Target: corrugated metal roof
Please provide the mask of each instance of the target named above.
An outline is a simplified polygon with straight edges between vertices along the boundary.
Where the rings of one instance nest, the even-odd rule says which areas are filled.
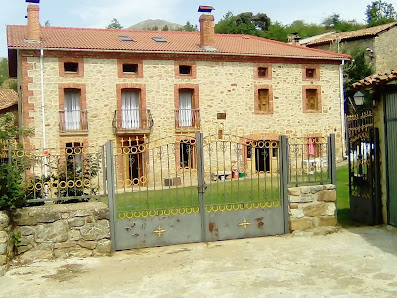
[[[199,47],[200,41],[200,32],[164,31],[145,31],[110,29],[74,28],[54,27],[41,27],[41,35],[42,39],[40,43],[32,43],[26,42],[27,32],[27,26],[9,25],[7,28],[7,39],[9,48],[25,48],[64,49],[83,50],[149,52],[205,53],[250,55],[300,58],[333,59],[350,59],[348,55],[313,49],[248,35],[222,34],[215,34],[215,45],[216,51],[207,51]],[[152,37],[162,37],[168,42],[155,42]],[[129,36],[133,41],[122,41],[119,36]]]
[[[397,25],[397,21],[392,23],[386,24],[359,30],[347,32],[342,32],[336,33],[336,32],[329,34],[328,34],[323,37],[314,40],[308,43],[307,44],[308,47],[316,45],[324,44],[333,42],[337,40],[342,41],[351,39],[355,39],[365,37],[377,36],[376,35]]]

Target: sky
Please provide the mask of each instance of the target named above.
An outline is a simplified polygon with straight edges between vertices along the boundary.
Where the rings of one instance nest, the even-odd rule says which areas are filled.
[[[298,19],[303,20],[308,23],[321,23],[326,17],[336,13],[344,20],[354,20],[364,23],[366,6],[374,0],[260,0],[199,0],[85,0],[40,0],[40,21],[42,25],[48,20],[51,26],[72,27],[82,27],[103,28],[107,26],[113,18],[117,19],[123,27],[127,27],[148,19],[163,19],[170,22],[184,24],[188,21],[194,24],[198,24],[199,13],[197,11],[199,5],[212,5],[215,9],[213,13],[217,23],[229,10],[234,14],[248,11],[266,13],[273,22],[278,21],[285,25],[289,24]],[[2,10],[0,14],[0,57],[7,57],[6,26],[12,24],[25,25],[27,21],[25,18],[27,5],[24,0],[0,0]],[[397,0],[385,0],[390,3],[397,9]]]

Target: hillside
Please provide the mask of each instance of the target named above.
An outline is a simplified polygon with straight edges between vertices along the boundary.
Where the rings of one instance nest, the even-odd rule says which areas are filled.
[[[176,30],[184,26],[179,24],[178,24],[159,19],[150,19],[143,21],[131,26],[125,29],[138,30],[144,30],[156,27],[160,30],[166,25],[168,26],[169,30]]]

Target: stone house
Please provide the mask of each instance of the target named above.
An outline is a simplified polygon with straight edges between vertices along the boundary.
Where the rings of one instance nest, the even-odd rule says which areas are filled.
[[[278,142],[279,135],[298,136],[309,138],[336,134],[338,156],[341,156],[342,131],[341,118],[343,114],[342,63],[350,56],[292,45],[253,36],[214,34],[214,17],[210,14],[201,14],[200,19],[200,32],[145,31],[78,28],[42,27],[39,23],[39,6],[31,3],[28,7],[28,26],[11,25],[7,26],[10,74],[17,78],[19,91],[21,124],[26,128],[35,128],[34,135],[26,140],[27,145],[36,149],[99,146],[110,140],[117,145],[129,145],[132,139],[139,144],[171,134],[180,147],[176,148],[176,160],[180,161],[182,167],[194,167],[194,157],[186,156],[190,145],[183,142],[187,136],[194,139],[194,131],[238,131],[239,135],[256,140]],[[145,169],[130,169],[130,179],[144,175]],[[244,158],[262,158],[256,155]],[[268,151],[268,157],[276,154]]]
[[[374,121],[374,127],[379,128],[379,150],[380,160],[379,165],[381,193],[382,212],[383,222],[392,225],[397,226],[397,184],[394,182],[397,181],[397,115],[397,71],[392,71],[385,74],[379,74],[367,77],[354,84],[352,88],[366,92],[370,92],[374,101],[373,115]]]
[[[316,37],[312,37],[299,41],[300,44],[311,48],[318,49],[340,53],[350,53],[356,49],[362,49],[367,50],[367,54],[368,60],[373,67],[376,73],[381,73],[388,72],[396,68],[397,68],[397,61],[396,57],[397,53],[397,22],[391,23],[363,29],[349,32],[333,32],[320,35]]]

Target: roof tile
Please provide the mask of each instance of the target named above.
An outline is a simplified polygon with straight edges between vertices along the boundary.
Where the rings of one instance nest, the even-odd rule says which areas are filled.
[[[2,110],[11,107],[12,105],[16,105],[18,102],[18,95],[14,90],[10,89],[0,89],[0,110]]]
[[[7,39],[9,48],[28,48],[65,49],[107,51],[164,52],[193,53],[210,53],[199,47],[200,41],[200,32],[167,31],[141,31],[133,30],[78,28],[50,27],[41,27],[42,42],[38,43],[28,43],[25,39],[27,35],[27,26],[13,25],[7,26]],[[211,54],[257,55],[259,56],[326,59],[349,59],[350,56],[336,53],[313,49],[248,35],[222,34],[215,34],[215,45],[216,51],[210,51]],[[134,41],[123,41],[119,39],[121,35],[131,37]],[[168,42],[155,42],[152,37],[162,37]]]

